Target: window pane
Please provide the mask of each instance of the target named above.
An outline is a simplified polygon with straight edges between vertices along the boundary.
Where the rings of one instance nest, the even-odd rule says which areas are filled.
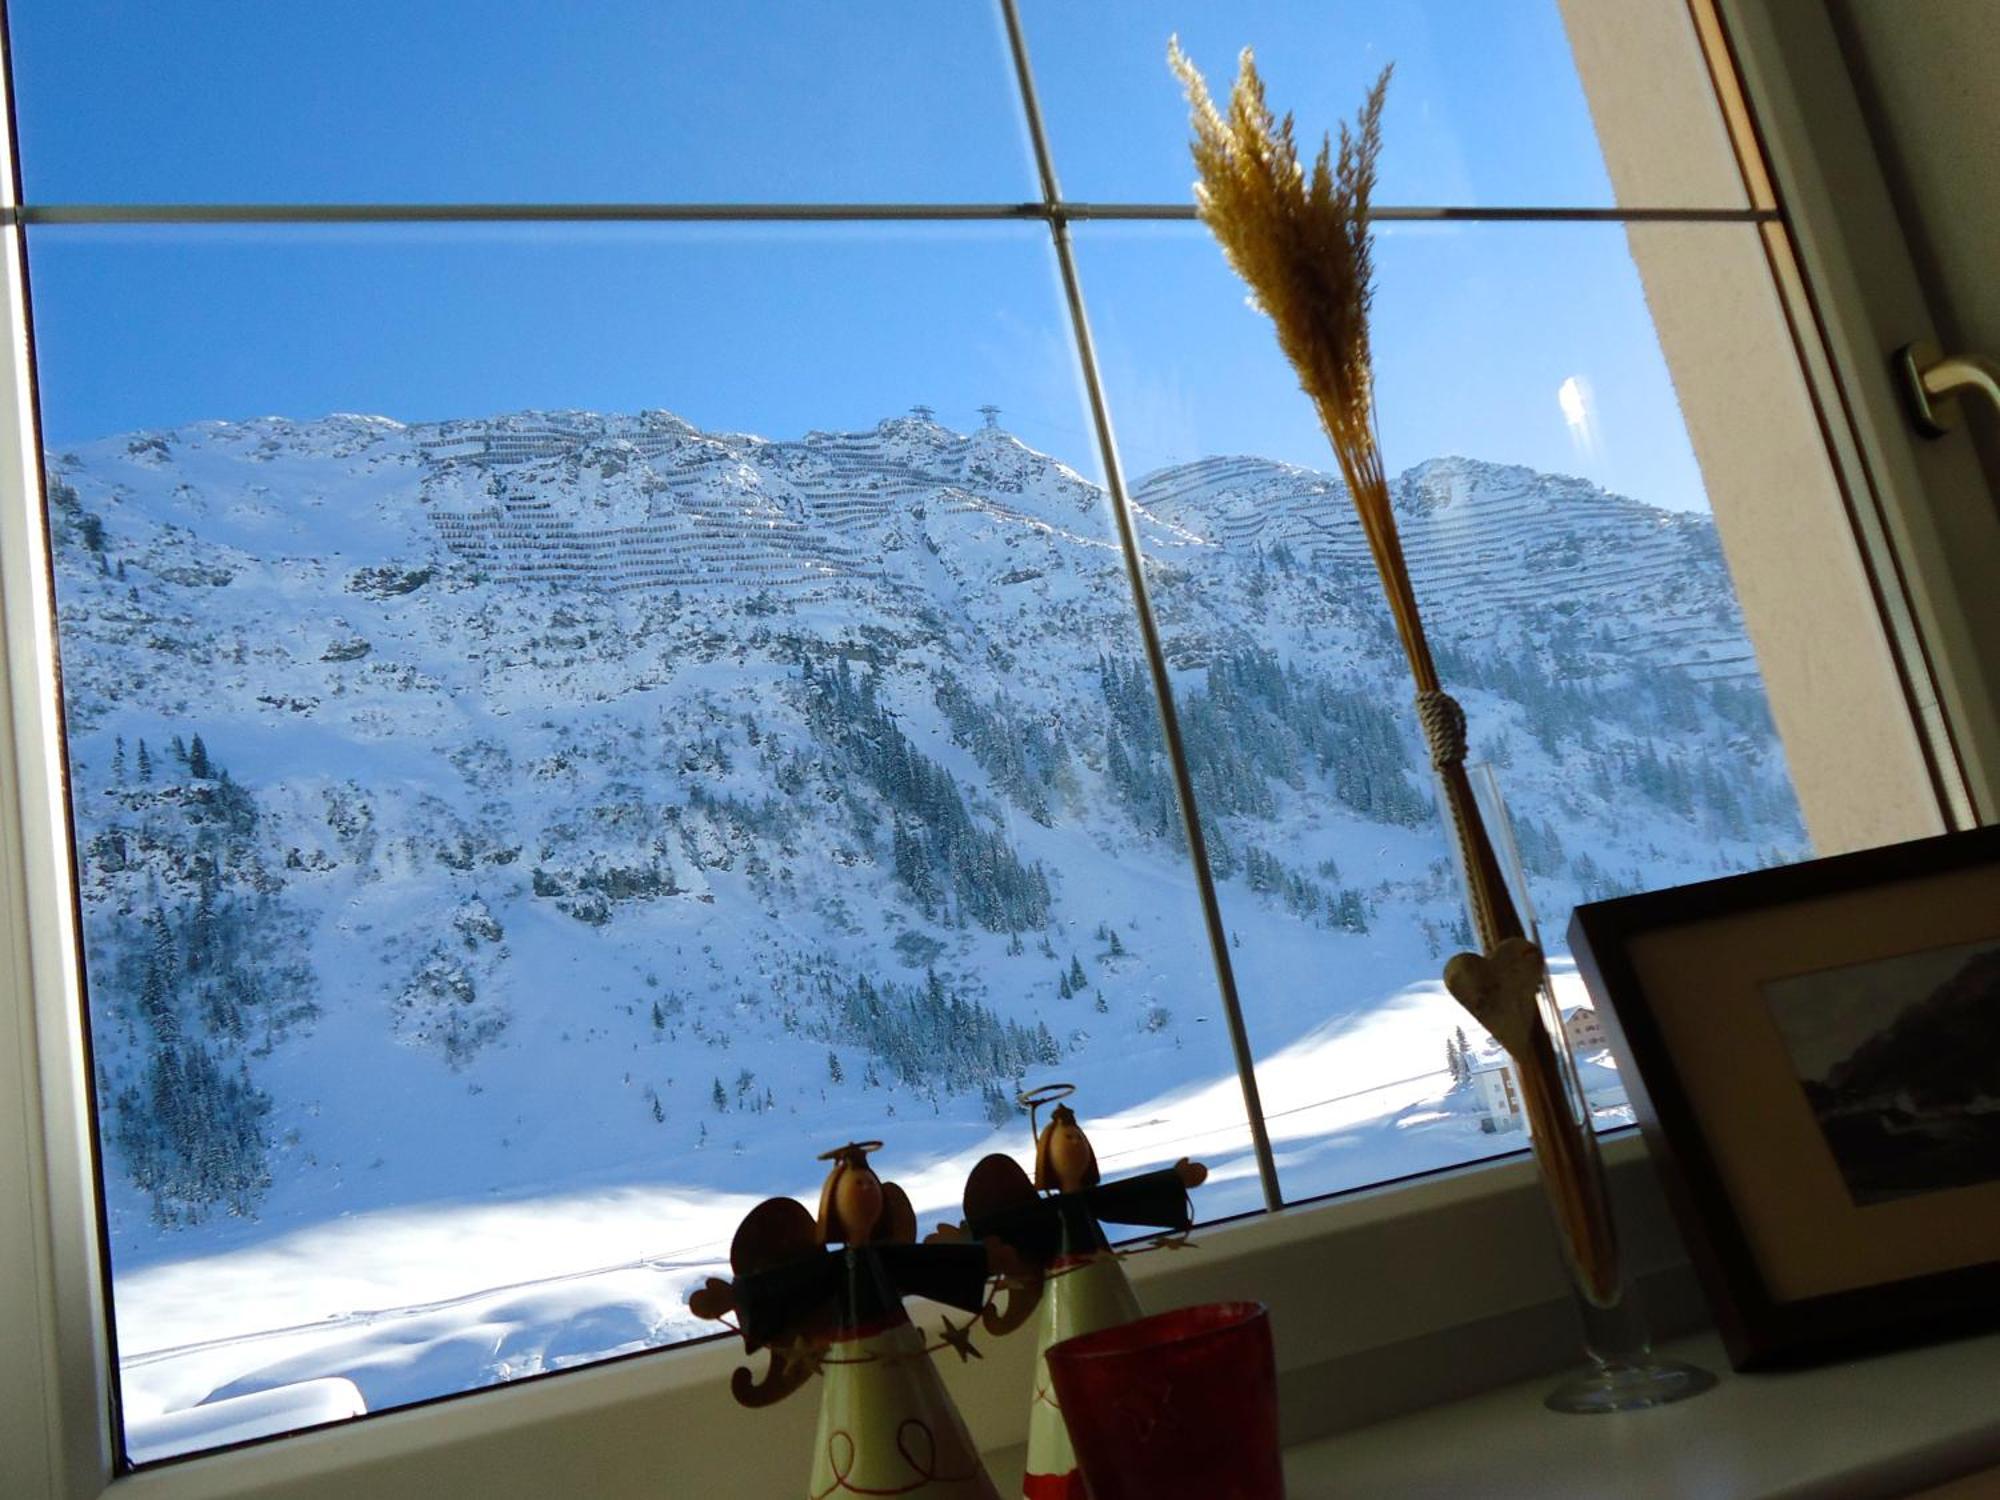
[[[1608,206],[1615,201],[1557,0],[1418,0],[1332,6],[1264,0],[1221,6],[1160,6],[1144,0],[1107,0],[1087,5],[1025,0],[1023,12],[1059,177],[1067,197],[1082,201],[1188,202],[1192,194],[1186,103],[1164,59],[1173,34],[1219,94],[1227,93],[1241,48],[1252,45],[1276,109],[1295,112],[1302,139],[1313,141],[1354,114],[1382,66],[1394,61],[1377,202],[1385,204]],[[1711,95],[1681,121],[1687,153],[1716,168],[1675,180],[1658,206],[1743,207],[1742,184],[1725,167],[1729,160]],[[1691,45],[1662,65],[1701,67]]]
[[[1108,807],[1106,759],[1118,712],[1099,661],[1133,656],[1129,594],[1089,460],[1064,312],[1038,226],[969,230],[36,231],[31,248],[116,1319],[130,1432],[141,1457],[216,1439],[231,1397],[271,1390],[265,1431],[325,1412],[350,1380],[371,1411],[702,1333],[682,1307],[756,1197],[817,1191],[816,1151],[872,1137],[931,1225],[948,1214],[979,1155],[1028,1145],[1015,1090],[1065,1078],[1115,1172],[1201,1154],[1218,1168],[1205,1213],[1255,1206],[1255,1175],[1185,857]]]
[[[1410,683],[1362,537],[1304,396],[1202,228],[1087,226],[1077,237],[1108,389],[1147,542],[1161,627],[1179,670],[1177,697],[1288,1199],[1340,1190],[1521,1145],[1513,1120],[1487,1110],[1478,1078],[1453,1082],[1461,1012],[1437,983],[1443,958],[1469,942],[1455,865],[1410,707]],[[1383,441],[1405,547],[1443,677],[1469,711],[1474,758],[1494,764],[1514,817],[1540,924],[1566,998],[1583,999],[1564,947],[1575,902],[1804,857],[1808,847],[1753,655],[1622,230],[1612,226],[1390,226],[1380,236],[1374,337]],[[1585,1048],[1606,1123],[1630,1118],[1599,1041]],[[1475,1071],[1492,1060],[1473,1035]]]
[[[420,3],[134,5],[105,0],[22,0],[9,8],[25,188],[32,200],[168,202],[1018,200],[1036,195],[1009,55],[994,7],[877,0],[861,8],[758,0],[715,6],[603,0],[584,6],[469,0]]]

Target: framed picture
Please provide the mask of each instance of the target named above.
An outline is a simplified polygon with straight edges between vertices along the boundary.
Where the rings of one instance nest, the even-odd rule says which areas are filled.
[[[1807,1361],[2000,1324],[2000,826],[1578,907],[1569,928],[1573,951],[1606,1024],[1632,1102],[1737,1369]]]

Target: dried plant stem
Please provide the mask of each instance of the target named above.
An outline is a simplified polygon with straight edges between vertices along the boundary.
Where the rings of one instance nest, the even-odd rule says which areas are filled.
[[[1354,126],[1341,125],[1337,153],[1329,136],[1308,173],[1299,161],[1292,118],[1274,119],[1248,49],[1225,110],[1218,107],[1200,74],[1175,43],[1168,60],[1186,88],[1191,107],[1197,207],[1260,308],[1267,314],[1329,441],[1370,550],[1416,689],[1418,709],[1462,858],[1473,922],[1485,955],[1512,954],[1513,974],[1480,976],[1459,997],[1513,1057],[1550,1198],[1586,1296],[1609,1301],[1618,1290],[1616,1249],[1600,1165],[1568,1101],[1563,1070],[1536,1008],[1545,965],[1529,943],[1466,775],[1464,713],[1442,690],[1402,548],[1377,439],[1368,322],[1373,289],[1368,211],[1381,141],[1380,125],[1389,69],[1373,85]],[[1533,974],[1519,972],[1522,953],[1532,954]]]
[[[1539,1026],[1535,1034],[1537,1045],[1530,1059],[1516,1059],[1522,1098],[1552,1209],[1583,1294],[1598,1307],[1614,1305],[1620,1293],[1619,1260],[1614,1225],[1601,1163],[1595,1159],[1594,1142],[1583,1140],[1578,1132],[1591,1130],[1589,1120],[1576,1121],[1567,1100],[1563,1078],[1549,1038]]]
[[[1330,441],[1369,546],[1421,706],[1443,694],[1403,551],[1372,427],[1363,445],[1349,441],[1339,413],[1324,399],[1314,395],[1314,405]],[[1456,742],[1443,754],[1432,724],[1425,722],[1434,765],[1461,856],[1477,939],[1486,950],[1524,930],[1478,808],[1464,765],[1462,744]]]
[[[1440,691],[1440,684],[1401,546],[1400,539],[1377,447],[1371,436],[1364,450],[1356,452],[1336,436],[1338,417],[1325,400],[1313,399],[1323,430],[1327,433],[1383,585],[1385,596],[1418,693]]]

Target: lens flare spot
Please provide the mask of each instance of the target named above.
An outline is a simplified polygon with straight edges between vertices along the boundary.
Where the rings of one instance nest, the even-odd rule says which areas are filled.
[[[1579,455],[1588,458],[1596,456],[1597,442],[1595,405],[1589,382],[1573,374],[1564,380],[1557,390],[1556,398],[1574,446]]]

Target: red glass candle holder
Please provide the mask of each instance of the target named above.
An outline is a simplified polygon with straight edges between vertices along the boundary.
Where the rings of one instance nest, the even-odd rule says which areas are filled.
[[[1274,1358],[1268,1311],[1262,1303],[1239,1302],[1203,1305],[1162,1313],[1060,1342],[1047,1349],[1047,1363],[1091,1500],[1284,1500]]]

